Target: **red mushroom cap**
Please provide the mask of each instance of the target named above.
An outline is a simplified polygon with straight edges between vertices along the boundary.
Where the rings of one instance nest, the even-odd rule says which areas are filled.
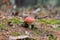
[[[6,6],[9,8],[7,9],[11,9],[11,5]]]
[[[4,1],[8,3],[9,1],[10,0],[6,0]]]
[[[36,20],[34,18],[30,17],[26,17],[25,20],[25,22],[30,23],[32,23]]]

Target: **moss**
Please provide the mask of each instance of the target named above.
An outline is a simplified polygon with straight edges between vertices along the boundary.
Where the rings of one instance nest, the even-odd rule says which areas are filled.
[[[49,34],[49,40],[57,40],[55,36],[52,35],[51,37]]]
[[[12,32],[12,34],[10,35],[15,36],[19,36],[21,34],[17,32]]]
[[[0,24],[0,30],[3,30],[3,26],[4,25]]]
[[[41,35],[41,32],[36,31],[36,34]]]
[[[23,23],[23,21],[16,18],[13,18],[12,21],[14,23],[19,24]]]
[[[1,24],[0,25],[0,30],[3,30],[8,31],[8,27],[6,27]]]
[[[46,24],[60,24],[60,20],[51,20],[41,19],[40,22],[42,22]]]
[[[38,30],[38,28],[34,26],[33,30],[34,28],[34,30]]]

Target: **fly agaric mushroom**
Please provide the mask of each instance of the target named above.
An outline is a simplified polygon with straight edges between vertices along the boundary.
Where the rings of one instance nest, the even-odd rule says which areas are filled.
[[[7,8],[10,9],[11,9],[11,5],[8,5]]]
[[[10,0],[6,0],[4,1],[8,3],[9,1]]]
[[[34,18],[30,17],[26,17],[24,21],[28,23],[32,23],[36,20]]]
[[[31,24],[36,20],[34,18],[30,17],[26,17],[22,26],[27,28],[30,27],[28,28],[33,29],[34,28],[34,24]]]

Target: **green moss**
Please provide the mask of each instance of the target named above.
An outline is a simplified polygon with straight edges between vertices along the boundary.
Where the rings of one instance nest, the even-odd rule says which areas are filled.
[[[34,26],[33,30],[34,28],[34,30],[38,30],[38,28]]]
[[[1,27],[4,25],[0,24],[0,28]]]
[[[49,36],[49,40],[57,40],[55,36]]]
[[[41,32],[36,31],[36,34],[41,35]]]
[[[3,30],[3,26],[4,25],[0,24],[0,30]]]
[[[40,19],[41,22],[46,22],[46,19]]]
[[[41,19],[40,22],[42,22],[46,24],[60,24],[60,20],[51,20]]]
[[[13,18],[12,21],[14,23],[19,24],[23,23],[23,21],[18,19],[19,18]]]
[[[3,30],[8,31],[8,27],[6,27],[1,24],[0,25],[0,30]]]
[[[20,36],[20,33],[16,32],[12,32],[12,34],[10,35],[15,36]]]

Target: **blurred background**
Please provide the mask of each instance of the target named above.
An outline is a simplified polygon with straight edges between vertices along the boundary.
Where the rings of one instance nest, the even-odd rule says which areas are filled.
[[[13,4],[12,5],[16,4],[18,6],[30,6],[31,5],[32,6],[40,4],[49,5],[47,4],[58,6],[60,6],[59,3],[60,5],[60,0],[11,0],[9,1]]]
[[[2,2],[4,4],[4,1],[7,1],[5,3],[9,4],[7,3],[9,3],[13,6],[16,5],[17,7],[21,7],[25,6],[23,7],[29,6],[42,5],[49,5],[60,6],[59,3],[60,5],[60,0],[4,0],[0,0],[0,5],[2,5]]]

